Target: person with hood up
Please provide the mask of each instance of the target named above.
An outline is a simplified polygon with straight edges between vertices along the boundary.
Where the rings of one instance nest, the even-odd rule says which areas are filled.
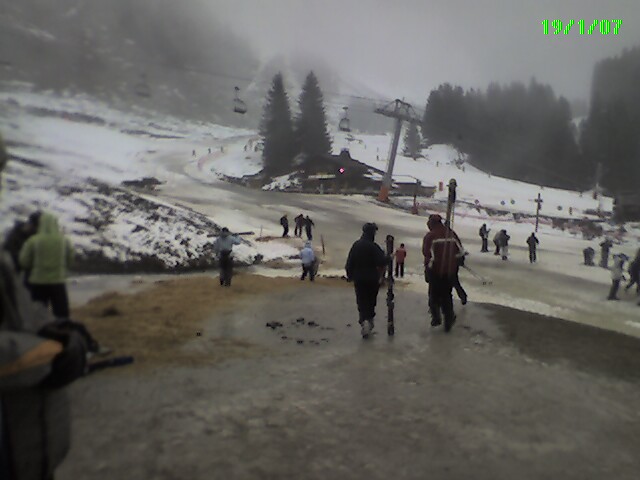
[[[431,315],[431,326],[437,326],[442,323],[441,312],[444,316],[444,326],[445,332],[449,332],[455,322],[455,315],[453,307],[452,291],[459,266],[459,257],[464,254],[464,250],[456,233],[451,229],[443,224],[442,217],[436,213],[429,217],[427,225],[430,230],[423,239],[422,251],[424,256],[425,279],[429,284],[429,307]]]
[[[287,214],[286,213],[280,218],[280,223],[283,228],[283,232],[282,237],[288,237],[289,227],[289,223]]]
[[[535,236],[535,232],[531,232],[533,233],[527,238],[527,242],[529,250],[529,257],[530,263],[535,263],[537,260],[537,253],[536,255],[537,246],[539,242],[538,238]]]
[[[499,230],[494,236],[493,241],[495,248],[494,255],[498,256],[499,254],[500,256],[500,241],[502,234],[502,230]]]
[[[311,282],[315,281],[314,280],[315,274],[315,267],[316,257],[311,242],[307,241],[304,247],[300,252],[300,256],[302,265],[302,271],[301,280],[304,281],[308,273]]]
[[[220,272],[220,285],[230,287],[233,271],[233,263],[232,252],[233,246],[241,244],[241,242],[237,235],[232,235],[227,227],[223,227],[219,236],[214,243],[213,247],[216,254],[218,256]]]
[[[51,213],[45,212],[39,217],[38,232],[27,240],[20,251],[19,260],[21,267],[30,271],[28,277],[33,300],[41,302],[47,307],[51,305],[54,316],[58,318],[69,318],[69,305],[66,284],[67,271],[73,260],[74,252],[70,242],[64,235],[59,227],[57,218]]]
[[[19,255],[23,246],[29,238],[37,233],[39,218],[42,213],[38,211],[31,214],[28,218],[26,222],[16,221],[13,227],[6,237],[3,247],[9,254],[13,261],[17,273],[21,273],[22,269],[19,263]]]
[[[78,332],[68,332],[63,343],[51,338],[50,326],[54,320],[51,314],[39,303],[33,301],[19,279],[9,255],[0,250],[0,479],[5,480],[50,480],[68,453],[70,446],[70,405],[65,386],[83,374],[86,360],[86,346]],[[0,177],[7,162],[7,156],[0,136]],[[2,194],[0,178],[0,201]]]
[[[640,250],[639,248],[634,259],[630,264],[628,269],[629,277],[630,277],[629,282],[625,288],[625,291],[628,291],[635,283],[636,287],[636,293],[640,295]]]
[[[589,266],[593,266],[595,265],[593,260],[595,256],[595,250],[591,247],[585,247],[587,248],[583,249],[583,253],[584,265]]]
[[[621,280],[625,280],[624,273],[624,267],[625,257],[622,255],[613,255],[613,265],[611,271],[612,284],[607,300],[619,300],[617,294],[620,284]]]
[[[386,255],[380,246],[375,243],[375,235],[378,228],[375,223],[365,223],[362,228],[362,237],[354,243],[349,252],[345,267],[347,280],[354,283],[356,299],[359,315],[359,323],[361,327],[361,334],[364,339],[368,338],[374,327],[375,308],[377,301],[377,297],[383,275],[388,261]]]

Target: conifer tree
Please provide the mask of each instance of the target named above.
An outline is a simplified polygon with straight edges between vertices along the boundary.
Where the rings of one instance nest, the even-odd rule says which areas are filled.
[[[325,110],[323,102],[323,96],[317,79],[314,73],[310,72],[306,78],[298,101],[300,112],[295,121],[295,133],[298,151],[308,155],[326,155],[331,154],[332,149],[330,136],[328,131]]]
[[[412,158],[416,159],[420,152],[420,145],[421,141],[418,129],[418,126],[414,123],[410,123],[407,128],[404,138],[404,145],[403,154]]]
[[[267,97],[260,129],[260,134],[263,138],[264,146],[263,152],[264,170],[267,175],[273,175],[285,173],[290,170],[295,152],[292,116],[287,95],[284,86],[282,74],[278,73],[273,78],[272,85]]]

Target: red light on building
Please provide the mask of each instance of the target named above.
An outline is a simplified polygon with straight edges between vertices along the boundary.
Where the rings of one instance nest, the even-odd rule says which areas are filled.
[[[339,170],[339,171],[341,174],[345,172],[345,169],[341,167]]]

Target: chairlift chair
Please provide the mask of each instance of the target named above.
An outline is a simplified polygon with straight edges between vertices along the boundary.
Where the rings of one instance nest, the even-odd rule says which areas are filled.
[[[339,123],[338,127],[340,131],[349,133],[350,132],[351,132],[350,126],[350,122],[347,113],[348,107],[344,106],[343,109],[345,111],[344,116],[339,122]]]
[[[239,93],[240,89],[236,85],[235,89],[234,106],[233,110],[235,113],[244,114],[247,112],[247,108],[246,103],[239,98]]]

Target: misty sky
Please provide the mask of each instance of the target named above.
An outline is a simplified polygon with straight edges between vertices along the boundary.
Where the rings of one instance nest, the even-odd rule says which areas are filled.
[[[493,80],[505,83],[516,79],[527,83],[533,75],[539,81],[551,84],[555,91],[570,99],[581,98],[588,99],[593,66],[598,59],[621,52],[624,47],[640,44],[640,0],[317,0],[208,0],[215,17],[227,24],[238,34],[249,39],[263,60],[279,53],[306,52],[321,56],[348,78],[371,87],[387,97],[405,97],[409,100],[423,103],[431,89],[444,82],[483,89]],[[580,35],[576,23],[581,18],[588,25],[595,19],[615,19],[623,21],[618,35],[603,36],[598,29],[593,35]],[[546,18],[577,21],[568,35],[544,35],[541,21]]]

